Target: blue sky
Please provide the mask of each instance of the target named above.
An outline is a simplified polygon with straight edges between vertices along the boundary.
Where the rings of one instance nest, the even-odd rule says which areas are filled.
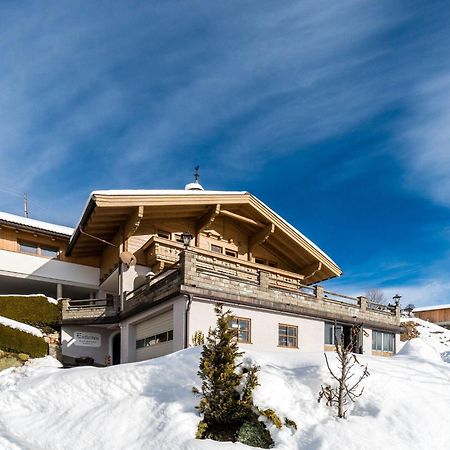
[[[416,305],[450,303],[450,11],[445,1],[434,1],[236,1],[20,2],[0,0],[0,210],[21,214],[22,208],[21,192],[29,192],[31,217],[74,226],[90,191],[111,188],[179,188],[191,179],[194,165],[201,164],[201,182],[206,188],[249,190],[294,224],[336,260],[344,270],[344,277],[327,285],[352,294],[377,286],[390,296],[397,292]]]

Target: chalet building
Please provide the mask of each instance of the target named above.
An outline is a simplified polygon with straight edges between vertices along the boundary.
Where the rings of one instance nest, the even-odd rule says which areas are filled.
[[[450,329],[450,304],[440,305],[423,307],[415,308],[413,311],[414,316],[419,318],[436,324],[448,329]]]
[[[249,192],[206,191],[195,181],[182,190],[138,190],[96,191],[92,193],[75,230],[0,212],[0,293],[41,293],[60,298],[63,310],[62,347],[64,363],[73,364],[81,357],[91,357],[98,364],[139,361],[164,355],[191,346],[195,331],[206,333],[215,322],[214,305],[221,302],[234,313],[233,325],[238,331],[238,340],[243,349],[285,352],[331,350],[336,336],[342,333],[348,341],[352,324],[363,324],[363,330],[356,345],[360,353],[392,356],[399,341],[400,305],[386,306],[372,303],[363,297],[356,298],[327,291],[317,283],[342,275],[342,271],[333,260],[300,232]]]

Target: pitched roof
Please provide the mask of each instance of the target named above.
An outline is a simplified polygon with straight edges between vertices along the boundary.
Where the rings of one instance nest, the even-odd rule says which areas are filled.
[[[52,234],[55,234],[66,237],[70,237],[75,229],[68,227],[59,225],[41,221],[12,214],[0,211],[0,223],[11,225],[13,225],[32,230],[37,230]]]
[[[429,311],[434,310],[446,309],[450,309],[450,304],[441,304],[443,305],[426,306],[422,307],[414,308],[413,312]]]
[[[245,191],[143,190],[105,190],[92,192],[90,196],[78,225],[72,237],[66,253],[70,255],[84,256],[102,252],[102,245],[101,240],[108,242],[115,237],[119,229],[131,218],[138,207],[144,207],[144,216],[148,214],[154,215],[157,211],[162,218],[167,211],[177,211],[178,216],[183,212],[186,216],[199,217],[205,214],[211,207],[220,206],[220,214],[236,217],[248,216],[254,218],[247,221],[247,226],[254,227],[261,227],[272,225],[275,231],[272,236],[264,245],[280,245],[303,267],[310,269],[310,264],[321,263],[317,270],[317,276],[309,278],[310,283],[341,275],[342,271],[332,259],[316,245],[299,231],[257,198]],[[93,235],[96,239],[88,236]]]

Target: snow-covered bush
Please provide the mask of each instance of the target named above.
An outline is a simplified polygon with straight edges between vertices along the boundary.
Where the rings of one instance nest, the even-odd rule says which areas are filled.
[[[47,344],[43,338],[34,335],[16,328],[13,328],[0,324],[0,349],[10,352],[19,353],[24,353],[33,357],[44,357],[47,353]]]
[[[239,351],[236,336],[236,331],[230,327],[232,316],[230,311],[223,311],[222,305],[217,305],[215,309],[217,317],[217,323],[214,330],[210,330],[202,352],[198,374],[202,382],[201,390],[193,387],[193,392],[201,397],[198,407],[203,417],[198,426],[196,438],[223,441],[241,442],[248,445],[269,448],[273,443],[271,436],[264,423],[258,420],[261,414],[253,402],[253,390],[258,385],[257,366],[244,367],[238,360],[244,353]]]
[[[50,326],[61,322],[61,305],[50,301],[43,295],[6,295],[8,296],[0,295],[0,316],[15,320],[24,323],[40,327],[45,326]]]

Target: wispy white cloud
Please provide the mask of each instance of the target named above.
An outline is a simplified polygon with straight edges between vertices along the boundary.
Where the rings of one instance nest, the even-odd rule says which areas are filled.
[[[441,204],[450,208],[450,72],[450,66],[447,74],[433,77],[419,85],[416,90],[411,96],[411,115],[404,125],[401,136],[406,142],[406,147],[401,157],[408,170],[406,181],[409,187],[431,198]]]
[[[374,45],[380,36],[405,20],[405,16],[392,13],[388,2],[371,5],[352,0],[336,4],[327,2],[251,3],[241,4],[237,15],[234,4],[218,4],[206,10],[201,3],[170,2],[135,5],[134,9],[117,3],[106,12],[104,6],[85,3],[48,6],[29,4],[26,9],[3,5],[0,33],[0,109],[4,118],[0,124],[0,175],[3,185],[13,184],[19,191],[32,190],[43,199],[53,192],[44,181],[71,167],[88,189],[113,181],[117,187],[148,182],[179,185],[185,180],[178,169],[180,161],[189,160],[197,152],[220,172],[232,169],[235,176],[245,177],[279,155],[299,151],[311,143],[341,134],[380,112],[399,92],[383,78],[385,48]],[[99,166],[94,180],[85,178],[93,163]],[[240,160],[252,157],[253,165],[241,165]]]

